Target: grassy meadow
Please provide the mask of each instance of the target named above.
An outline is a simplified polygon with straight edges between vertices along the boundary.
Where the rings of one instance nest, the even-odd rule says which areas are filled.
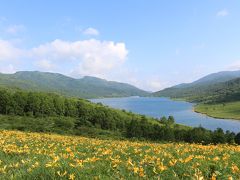
[[[195,106],[194,110],[197,112],[205,114],[212,117],[218,118],[231,119],[235,119],[240,120],[240,101],[236,101],[238,102],[233,102],[217,104],[199,104]]]
[[[104,140],[73,136],[65,136],[52,134],[34,133],[29,133],[17,131],[12,131],[0,130],[0,179],[71,179],[69,180],[78,179],[200,179],[240,179],[240,146],[230,145],[208,145],[180,143],[158,143]]]

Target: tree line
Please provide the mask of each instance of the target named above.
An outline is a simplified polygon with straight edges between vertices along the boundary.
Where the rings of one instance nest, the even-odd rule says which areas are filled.
[[[151,118],[141,115],[137,115],[133,113],[120,110],[113,109],[103,105],[101,103],[95,104],[83,99],[75,98],[67,98],[53,93],[29,92],[18,90],[14,91],[6,89],[0,89],[0,114],[7,115],[12,118],[5,118],[4,121],[0,121],[1,124],[12,121],[11,128],[22,130],[51,132],[57,129],[57,132],[64,132],[74,134],[79,134],[79,131],[89,131],[92,127],[96,130],[106,130],[114,132],[118,132],[124,137],[150,140],[157,141],[167,141],[197,143],[209,144],[210,143],[236,143],[240,144],[240,133],[236,134],[230,131],[225,132],[220,128],[214,131],[207,130],[201,127],[193,128],[184,127],[175,123],[174,117],[170,116],[168,118],[162,117],[161,119]]]

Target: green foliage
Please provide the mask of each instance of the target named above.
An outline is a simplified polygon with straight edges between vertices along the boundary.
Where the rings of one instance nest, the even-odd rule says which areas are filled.
[[[211,142],[212,142],[212,133],[201,127],[197,127],[199,128],[193,128],[190,132],[188,136],[186,138],[188,142],[195,143],[193,142],[197,143],[200,143],[207,144]]]
[[[173,116],[169,116],[168,119],[164,116],[161,118],[160,117],[160,122],[165,125],[170,126],[174,125],[175,121],[174,117]]]
[[[237,144],[240,144],[240,133],[238,133],[235,137],[235,139],[234,139]]]
[[[217,144],[222,143],[226,143],[226,137],[222,129],[221,128],[217,128],[219,129],[216,129],[213,133],[212,139],[213,143]]]

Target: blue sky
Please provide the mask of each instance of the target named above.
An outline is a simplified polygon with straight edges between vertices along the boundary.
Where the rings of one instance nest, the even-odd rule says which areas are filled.
[[[73,1],[54,0],[30,1],[1,1],[0,10],[0,72],[7,73],[23,70],[36,70],[62,73],[77,78],[85,75],[89,75],[133,84],[141,88],[154,91],[183,82],[190,82],[210,73],[225,70],[240,70],[240,10],[240,1],[234,0],[172,1],[160,1],[156,0],[150,1],[141,0],[121,1],[103,0]]]

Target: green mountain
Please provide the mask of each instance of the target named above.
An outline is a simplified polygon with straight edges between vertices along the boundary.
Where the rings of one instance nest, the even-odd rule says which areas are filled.
[[[209,85],[213,84],[218,83],[229,81],[240,77],[240,71],[223,71],[221,72],[213,73],[203,77],[204,78],[200,78],[200,79],[188,84],[187,83],[183,86],[183,83],[181,87],[189,87],[194,86],[205,85]]]
[[[121,83],[112,81],[108,81],[100,78],[92,77],[87,76],[80,79],[75,79],[61,74],[55,73],[44,72],[32,71],[21,71],[14,74],[0,74],[0,86],[10,88],[17,88],[32,91],[54,92],[63,95],[67,96],[71,96],[85,98],[113,97],[134,96],[145,96],[149,94],[148,92],[144,91],[133,86],[125,83]]]
[[[201,102],[214,102],[233,101],[240,100],[240,71],[224,71],[226,72],[222,72],[211,74],[191,83],[182,84],[175,86],[153,93],[154,96],[161,96],[175,98],[182,98],[186,99],[190,101]]]

